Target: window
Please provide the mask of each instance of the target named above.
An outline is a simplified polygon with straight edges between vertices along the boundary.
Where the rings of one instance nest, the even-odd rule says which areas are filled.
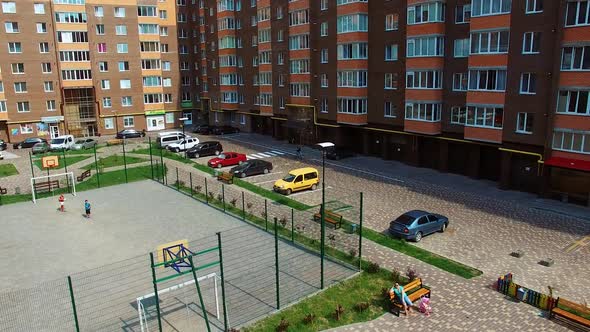
[[[111,116],[111,118],[104,118],[104,125],[105,129],[114,129],[114,120]]]
[[[55,19],[57,23],[87,23],[87,17],[86,13],[76,12],[56,12],[55,15]]]
[[[495,70],[469,70],[469,91],[505,91],[506,85],[506,70],[493,69]]]
[[[298,74],[309,73],[310,71],[310,63],[309,59],[298,59],[294,60],[290,60],[290,73],[293,74]]]
[[[58,40],[59,42],[68,43],[87,43],[88,41],[88,33],[85,31],[58,31],[57,34]]]
[[[337,48],[338,54],[338,59],[341,60],[368,59],[368,43],[360,43],[338,44]]]
[[[46,23],[36,23],[36,29],[37,33],[47,33],[47,27]]]
[[[42,63],[42,73],[51,73],[52,71],[51,63]]]
[[[538,54],[540,51],[540,44],[541,32],[525,32],[523,38],[523,46],[522,53],[525,54]]]
[[[337,101],[337,113],[356,114],[367,114],[368,104],[366,98],[339,97]]]
[[[162,94],[144,94],[144,103],[147,104],[159,104],[163,102],[163,98]]]
[[[108,62],[102,61],[98,63],[99,71],[102,72],[108,72]]]
[[[27,91],[27,83],[25,82],[16,82],[15,81],[14,86],[15,93],[26,93]]]
[[[115,7],[114,10],[114,16],[120,18],[126,17],[125,16],[125,8],[121,7]]]
[[[384,104],[384,117],[389,118],[393,118],[397,116],[396,113],[396,107],[393,102],[389,101],[386,101]]]
[[[150,34],[155,35],[159,34],[159,26],[156,24],[139,24],[138,27],[138,33],[141,34]],[[182,30],[179,31],[182,36]],[[187,33],[185,32],[184,32],[185,34]]]
[[[578,71],[585,70],[590,70],[590,46],[581,46],[577,47],[563,47],[562,51],[561,66],[561,71],[578,70]]]
[[[62,70],[62,79],[65,80],[73,80],[71,81],[80,80],[91,80],[92,78],[92,74],[91,70]]]
[[[116,35],[127,35],[127,29],[126,25],[116,25]]]
[[[398,45],[396,44],[392,44],[390,45],[386,45],[385,48],[385,61],[394,61],[398,60]]]
[[[453,76],[453,91],[467,91],[468,89],[468,77],[467,73],[454,73]]]
[[[162,19],[167,19],[168,15],[167,17],[167,10],[160,10],[159,13],[159,17]]]
[[[324,98],[322,98],[320,108],[320,112],[323,113],[328,113],[329,106],[328,99]]]
[[[399,15],[397,14],[387,14],[385,18],[385,31],[389,31],[398,30],[399,26]]]
[[[405,119],[411,120],[433,122],[439,122],[441,117],[441,109],[442,105],[438,103],[407,103],[405,113]]]
[[[109,90],[110,88],[110,80],[106,79],[102,79],[104,80],[101,80],[101,89],[104,90]]]
[[[0,103],[0,112],[7,112],[6,100],[5,102],[5,100],[1,100]]]
[[[553,135],[553,139],[552,148],[555,150],[560,150],[572,152],[590,154],[590,132],[584,131],[573,130],[563,129],[555,129]]]
[[[104,10],[102,6],[95,6],[94,9],[95,17],[103,17],[104,15]]]
[[[327,36],[328,36],[328,22],[322,22],[320,28],[320,34],[322,37]]]
[[[536,74],[534,73],[522,73],[520,83],[520,94],[532,94],[532,95],[536,94]]]
[[[444,54],[444,37],[433,36],[431,37],[427,37],[409,38],[407,41],[407,57],[441,56],[445,55]]]
[[[23,101],[25,102],[17,102],[17,112],[21,113],[26,112],[30,112],[30,105],[28,101]]]
[[[35,3],[34,6],[34,13],[37,14],[45,14],[45,7],[43,3]]]
[[[54,91],[53,82],[51,81],[45,81],[44,84],[44,92],[52,92]]]
[[[320,5],[321,10],[327,10],[328,8],[328,6],[329,0],[321,0]]]
[[[307,24],[311,21],[310,20],[309,9],[301,9],[303,10],[298,10],[290,12],[289,15],[289,26],[293,26]],[[260,23],[260,16],[259,14],[259,20],[258,20]]]
[[[11,64],[12,73],[15,74],[24,74],[25,72],[24,64],[22,63],[15,63]]]
[[[321,50],[321,63],[328,63],[328,49],[325,49],[325,48]]]
[[[291,83],[290,86],[290,95],[296,97],[309,97],[310,95],[310,84],[308,83]]]
[[[396,73],[385,73],[385,79],[384,88],[387,89],[397,89],[398,87],[398,74]]]
[[[368,31],[368,14],[354,14],[350,15],[339,16],[337,19],[337,33],[360,32],[364,32]]]
[[[557,107],[556,112],[561,114],[584,115],[590,115],[590,106],[588,102],[589,96],[590,91],[586,90],[587,91],[582,90],[576,91],[561,90],[558,94]]]
[[[245,125],[246,123],[246,115],[244,114],[239,114],[240,123],[241,125]]]
[[[466,23],[470,22],[471,12],[471,5],[467,4],[465,5],[460,5],[456,6],[455,13],[455,23],[459,24]]]
[[[49,43],[47,42],[41,42],[43,43],[39,43],[39,49],[40,53],[49,53]]]
[[[321,87],[324,88],[328,87],[328,78],[327,74],[321,74]]]
[[[99,35],[104,35],[105,33],[105,29],[104,24],[97,24],[96,27],[96,34]]]
[[[406,71],[406,88],[411,89],[442,89],[442,71],[430,70],[422,70],[418,71]]]
[[[408,18],[408,25],[423,23],[436,22],[444,22],[445,10],[445,5],[441,2],[430,2],[432,3],[427,3],[413,6],[409,6],[407,10]]]
[[[590,24],[590,16],[588,12],[590,8],[588,0],[579,0],[577,1],[568,1],[566,5],[566,12],[565,25],[566,27],[571,26],[587,25]]]
[[[526,0],[526,4],[525,13],[530,14],[539,13],[543,12],[543,0]]]
[[[467,113],[466,107],[452,106],[451,109],[451,114],[450,123],[453,124],[466,125]]]
[[[3,1],[2,4],[2,12],[5,13],[16,13],[16,5],[14,1]]]
[[[517,115],[517,123],[516,132],[519,133],[525,133],[529,134],[532,133],[533,124],[534,120],[534,115],[533,113],[529,113],[519,112]]]
[[[479,16],[494,15],[510,13],[511,8],[512,4],[512,0],[472,0],[471,7],[472,5],[472,16]]]
[[[123,121],[124,127],[128,128],[129,127],[134,127],[134,117],[132,116],[125,116],[124,118],[123,116]]]
[[[118,43],[117,46],[117,53],[128,53],[128,44],[126,43]]]
[[[10,42],[9,41],[8,46],[9,53],[22,53],[22,46],[20,42]]]
[[[309,36],[308,34],[305,34],[301,35],[289,36],[289,48],[290,50],[309,49]]]
[[[138,6],[137,10],[138,12],[138,16],[141,17],[157,17],[157,7],[155,6]]]
[[[491,31],[489,32],[477,32],[471,34],[471,54],[478,54],[501,53],[508,53],[509,37],[509,31]]]
[[[165,115],[165,119],[166,123],[171,124],[169,123],[174,123],[175,119],[174,113],[166,113]]]
[[[466,125],[476,127],[499,128],[501,129],[503,126],[503,108],[496,107],[468,106],[467,111]]]
[[[457,58],[467,57],[469,54],[469,46],[470,40],[471,39],[468,38],[464,39],[456,39],[454,42],[454,57]]]
[[[97,46],[97,52],[100,53],[106,53],[107,51],[106,43],[98,43]]]
[[[367,87],[367,82],[368,72],[365,70],[361,70],[357,71],[351,70],[353,71],[338,71],[337,76],[337,87]]]
[[[120,89],[130,89],[131,87],[131,81],[128,79],[123,79],[121,80],[120,81]]]
[[[103,97],[102,102],[102,104],[104,108],[108,108],[112,107],[112,104],[111,97]]]
[[[32,134],[33,132],[33,128],[31,124],[21,124],[20,127],[20,133],[23,134]]]
[[[129,71],[129,62],[127,61],[119,61],[118,64],[118,68],[120,72],[127,71]]]
[[[171,62],[169,61],[163,61],[162,64],[162,70],[165,71],[171,71]]]
[[[18,33],[19,31],[19,27],[18,22],[5,22],[5,27],[6,33]]]
[[[46,107],[47,111],[55,111],[56,109],[56,101],[54,100],[47,100],[46,103]]]

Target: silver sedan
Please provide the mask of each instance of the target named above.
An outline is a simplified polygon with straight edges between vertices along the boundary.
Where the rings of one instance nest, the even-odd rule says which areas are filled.
[[[72,145],[71,150],[83,150],[93,148],[95,145],[96,147],[97,142],[96,140],[89,138],[87,139],[81,139],[77,140],[73,146]]]

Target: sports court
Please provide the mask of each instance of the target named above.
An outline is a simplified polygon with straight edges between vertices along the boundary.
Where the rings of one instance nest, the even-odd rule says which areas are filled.
[[[274,236],[153,181],[143,181],[130,184],[109,187],[66,196],[66,212],[59,212],[57,197],[40,199],[36,203],[22,203],[0,207],[3,230],[0,234],[0,266],[9,267],[0,270],[0,331],[74,331],[71,299],[66,276],[71,275],[79,323],[81,331],[150,331],[158,330],[149,254],[162,244],[186,239],[188,248],[197,253],[218,246],[217,232],[221,232],[228,322],[232,328],[260,318],[276,309],[276,291]],[[158,292],[165,290],[159,297],[163,329],[167,331],[206,331],[197,291],[191,273],[158,284]],[[281,307],[319,290],[319,256],[283,241],[278,241]],[[208,264],[219,260],[218,250],[195,257],[195,266],[212,265],[198,272],[202,296],[213,330],[223,328],[219,264]],[[327,260],[326,277],[328,284],[342,280],[354,274],[354,270]],[[175,275],[177,271],[163,266],[157,269],[157,278]],[[87,198],[92,205],[91,219],[84,218],[83,202]]]

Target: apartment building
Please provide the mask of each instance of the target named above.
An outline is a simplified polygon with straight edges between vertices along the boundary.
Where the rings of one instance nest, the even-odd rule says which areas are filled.
[[[113,133],[123,128],[157,130],[180,125],[178,118],[184,117],[217,125],[229,125],[305,144],[328,140],[362,153],[425,167],[496,181],[504,188],[556,194],[587,205],[590,185],[590,75],[585,51],[590,49],[590,4],[588,0],[384,0],[25,0],[2,2],[1,16],[6,28],[0,32],[1,85],[0,100],[0,135],[12,141],[33,135]]]

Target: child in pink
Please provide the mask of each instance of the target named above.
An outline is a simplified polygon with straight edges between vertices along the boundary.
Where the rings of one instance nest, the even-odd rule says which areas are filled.
[[[426,316],[430,316],[430,314],[432,311],[432,309],[430,305],[430,299],[427,297],[423,297],[421,300],[419,307],[420,312],[424,313]]]

